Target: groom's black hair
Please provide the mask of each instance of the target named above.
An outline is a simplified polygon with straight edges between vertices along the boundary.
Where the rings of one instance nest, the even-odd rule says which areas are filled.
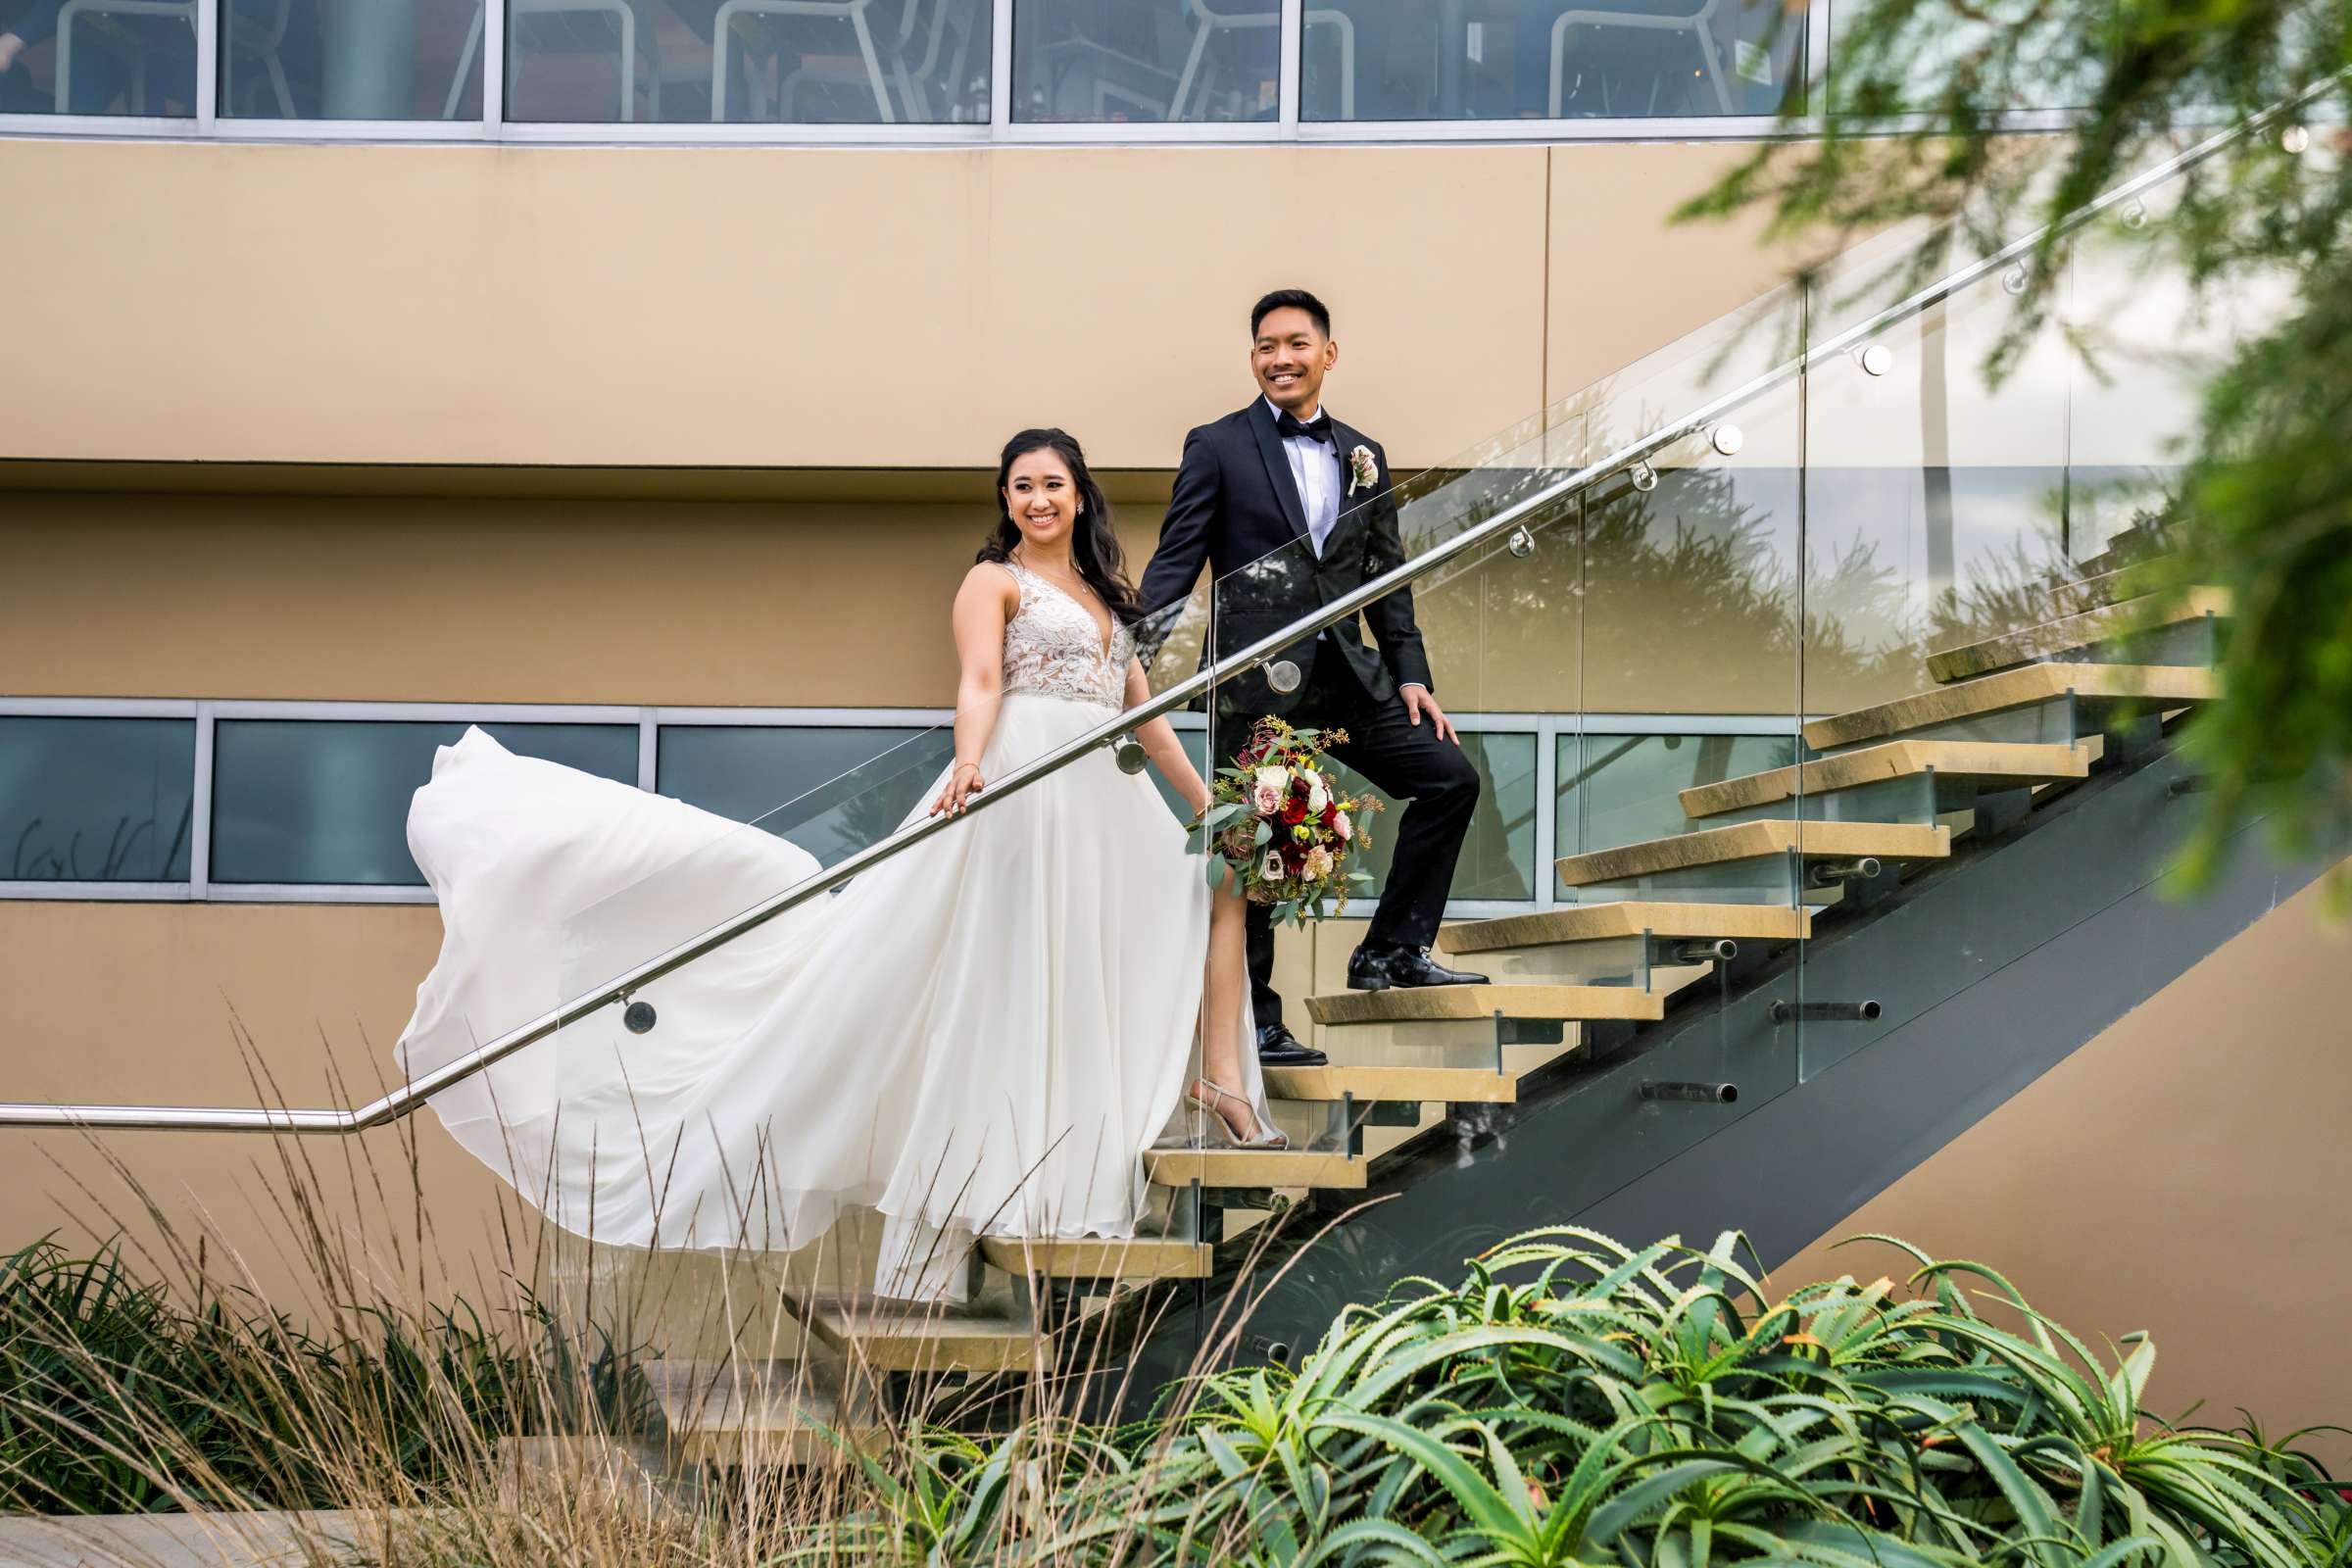
[[[1250,335],[1255,338],[1265,317],[1277,310],[1291,308],[1303,310],[1314,322],[1321,334],[1327,338],[1331,337],[1331,321],[1329,310],[1314,294],[1302,289],[1281,289],[1269,293],[1260,298],[1252,309],[1250,319]]]

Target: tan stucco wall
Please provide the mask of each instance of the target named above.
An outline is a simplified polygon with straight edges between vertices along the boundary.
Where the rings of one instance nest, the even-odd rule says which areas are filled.
[[[2102,1348],[2133,1330],[2149,1332],[2159,1351],[2147,1405],[2173,1417],[2205,1400],[2196,1420],[2230,1426],[2242,1405],[2275,1432],[2352,1418],[2352,1358],[2345,1353],[2346,1298],[2352,1298],[2352,1250],[2344,1245],[2343,1195],[2352,1189],[2352,1139],[2345,1136],[2345,1106],[2352,1103],[2352,1023],[2345,1018],[2343,977],[2352,971],[2352,927],[2323,913],[2324,888],[2316,883],[2280,906],[1836,1226],[1774,1274],[1781,1288],[1849,1272],[1864,1280],[1904,1273],[1902,1254],[1872,1245],[1831,1250],[1838,1240],[1867,1232],[1898,1236],[1938,1256],[1980,1259],[2002,1271],[2038,1307]],[[2352,1461],[2352,1440],[2320,1439],[2321,1450]]]
[[[1023,422],[1065,423],[1109,466],[1171,467],[1185,428],[1246,402],[1246,307],[1265,288],[1300,282],[1336,309],[1344,365],[1332,401],[1407,466],[1435,463],[1767,287],[1777,274],[1744,226],[1702,236],[1663,228],[1662,214],[1741,154],[1726,146],[890,150],[229,145],[40,141],[0,139],[0,211],[73,219],[13,224],[0,282],[14,301],[0,399],[0,458],[375,463],[978,466]]]
[[[926,490],[963,500],[889,501],[859,495],[733,501],[120,492],[0,492],[0,696],[948,708],[955,694],[947,607],[988,525],[989,473],[928,476]],[[1460,711],[1789,713],[1797,673],[1784,625],[1703,612],[1703,584],[1577,594],[1580,570],[1608,590],[1625,579],[1596,552],[1587,559],[1568,530],[1551,528],[1526,563],[1506,556],[1417,589],[1416,606],[1445,701]],[[1166,476],[1127,475],[1116,511],[1134,570],[1155,541]],[[1896,661],[1839,688],[1856,703],[1893,697],[1924,683],[1916,661]],[[1190,667],[1173,652],[1160,670]]]

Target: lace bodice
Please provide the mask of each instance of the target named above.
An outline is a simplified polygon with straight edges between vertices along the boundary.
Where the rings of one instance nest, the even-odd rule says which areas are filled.
[[[1132,633],[1115,615],[1107,651],[1093,612],[1061,588],[1021,565],[1004,563],[1018,586],[1021,604],[1005,627],[1003,660],[1004,693],[1028,693],[1089,702],[1116,710],[1125,707],[1126,667],[1135,651]]]

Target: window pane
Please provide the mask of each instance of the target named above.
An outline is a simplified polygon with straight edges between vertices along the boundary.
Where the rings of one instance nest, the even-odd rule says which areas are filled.
[[[193,720],[0,716],[0,831],[9,856],[5,877],[10,880],[185,881],[189,878],[196,724]]]
[[[1565,857],[1674,835],[1690,826],[1680,806],[1679,792],[1689,787],[1791,764],[1795,745],[1790,735],[1656,734],[1644,735],[1569,734],[1557,737],[1559,792],[1555,831],[1556,853]]]
[[[211,880],[217,883],[416,886],[425,881],[407,851],[406,822],[411,797],[429,780],[435,747],[455,744],[468,726],[462,722],[222,719],[216,725]],[[480,726],[517,755],[542,758],[633,785],[637,775],[638,729],[630,725],[492,723]]]
[[[508,117],[518,122],[596,122],[941,123],[988,122],[992,24],[988,0],[510,0]]]
[[[1013,118],[1021,122],[1268,122],[1278,118],[1280,0],[1018,0],[1014,13]]]
[[[1544,118],[1654,118],[1775,114],[1804,80],[1805,7],[1796,0],[1306,0],[1301,61],[1301,114],[1308,121]]]
[[[70,9],[46,0],[0,0],[0,32],[20,39],[22,50],[0,77],[0,113],[190,117],[195,113],[195,0],[84,0]]]
[[[787,838],[829,865],[891,835],[923,800],[953,759],[953,731],[944,727],[781,727],[664,725],[661,731],[657,778],[658,792]]]
[[[482,0],[219,0],[225,30],[219,53],[220,113],[223,118],[325,120],[464,121],[481,117]]]
[[[1528,901],[1535,895],[1536,737],[1531,734],[1500,732],[1461,732],[1462,748],[1481,777],[1482,791],[1456,868],[1450,894],[1452,900]],[[1370,818],[1372,846],[1357,867],[1374,875],[1373,896],[1384,887],[1403,808],[1395,800],[1370,787],[1361,776],[1343,766],[1336,770],[1347,793],[1369,793],[1381,801],[1386,809]],[[1350,914],[1369,914],[1369,907],[1350,905]]]

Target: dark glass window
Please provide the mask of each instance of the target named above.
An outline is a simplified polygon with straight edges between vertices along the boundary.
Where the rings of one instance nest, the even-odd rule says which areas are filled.
[[[945,727],[760,726],[664,725],[659,738],[658,792],[789,839],[828,866],[887,837],[917,808],[954,757],[953,731]]]
[[[1537,737],[1531,733],[1461,731],[1461,747],[1482,780],[1481,794],[1456,867],[1449,897],[1454,900],[1528,901],[1535,897],[1537,780]],[[1396,830],[1406,806],[1371,788],[1360,776],[1345,766],[1335,769],[1348,793],[1371,793],[1385,808],[1370,817],[1372,848],[1364,854],[1358,868],[1374,876],[1370,894],[1378,896],[1393,858]],[[1369,906],[1350,906],[1350,914],[1370,914]]]
[[[1279,114],[1280,0],[1018,0],[1014,12],[1012,115],[1018,122],[1272,122]]]
[[[1301,115],[1307,121],[1383,121],[1764,116],[1778,113],[1804,83],[1805,7],[1774,0],[1306,0],[1301,57]]]
[[[196,728],[193,719],[25,716],[0,716],[0,843],[8,855],[5,879],[125,882],[185,881],[189,878]]]
[[[514,122],[833,124],[987,122],[990,108],[991,9],[986,0],[509,0],[507,117]]]
[[[412,795],[430,778],[435,748],[458,741],[468,725],[455,722],[223,718],[216,723],[211,881],[218,883],[315,885],[416,886],[425,881],[406,848],[406,821]],[[509,749],[633,785],[637,776],[638,729],[632,725],[563,723],[489,723],[481,726]]]

